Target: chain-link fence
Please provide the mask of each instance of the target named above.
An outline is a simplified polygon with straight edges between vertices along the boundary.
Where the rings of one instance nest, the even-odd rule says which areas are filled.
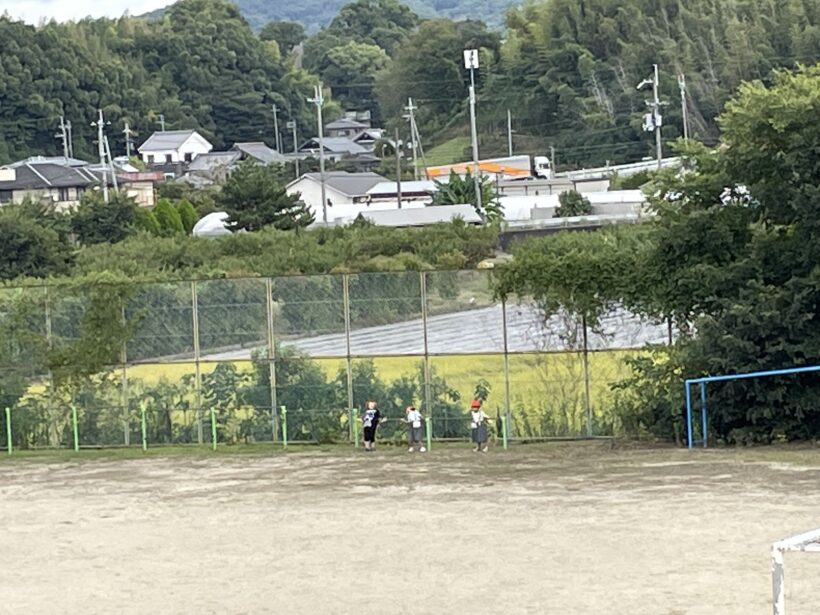
[[[415,271],[199,281],[134,285],[56,286],[0,289],[0,404],[0,447],[145,446],[223,442],[328,442],[353,440],[358,411],[369,398],[377,401],[386,421],[380,428],[380,438],[404,439],[404,406],[414,404],[430,419],[433,439],[469,438],[468,406],[472,397],[480,397],[489,416],[505,419],[511,439],[618,435],[619,421],[612,385],[629,375],[628,357],[637,355],[647,343],[666,344],[669,334],[665,326],[646,322],[622,310],[614,310],[593,327],[567,314],[546,315],[527,298],[502,302],[494,298],[490,271]]]

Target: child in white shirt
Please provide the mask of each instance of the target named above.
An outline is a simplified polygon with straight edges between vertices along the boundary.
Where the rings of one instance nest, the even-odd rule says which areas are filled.
[[[408,406],[405,411],[406,413],[406,421],[408,425],[408,432],[409,452],[414,452],[415,446],[419,446],[419,452],[427,451],[423,444],[423,433],[422,424],[423,418],[420,412],[413,406]]]

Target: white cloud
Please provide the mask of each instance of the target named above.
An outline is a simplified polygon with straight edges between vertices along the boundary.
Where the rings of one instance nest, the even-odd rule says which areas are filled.
[[[58,21],[77,20],[88,16],[97,17],[107,16],[112,17],[120,16],[127,11],[135,15],[144,13],[170,4],[172,0],[105,0],[101,2],[97,0],[0,0],[0,14],[7,12],[12,18],[21,19],[29,23],[36,24],[43,20],[49,20],[54,19]]]

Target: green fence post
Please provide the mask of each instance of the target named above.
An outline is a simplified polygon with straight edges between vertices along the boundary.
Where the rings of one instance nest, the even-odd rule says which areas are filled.
[[[76,404],[71,404],[72,416],[73,438],[74,451],[77,452],[79,451],[79,445],[78,422],[77,409]]]
[[[355,448],[359,448],[359,426],[358,422],[359,418],[359,412],[357,408],[352,408],[352,430]]]
[[[141,424],[142,446],[142,450],[145,451],[147,450],[147,429],[146,410],[146,406],[145,402],[140,403],[141,415]]]
[[[287,409],[284,405],[280,407],[282,419],[282,426],[283,446],[285,449],[288,445],[287,426]]]
[[[426,417],[425,421],[426,425],[426,431],[427,451],[431,450],[432,436],[432,421],[431,417]]]
[[[217,431],[216,416],[215,411],[212,406],[210,410],[211,420],[211,426],[212,446],[212,450],[217,451]]]
[[[507,421],[505,415],[501,415],[502,439],[503,449],[507,451],[508,445]]]
[[[11,415],[11,411],[10,407],[6,407],[5,410],[6,425],[7,445],[7,450],[9,455],[11,455],[13,451],[12,436]]]

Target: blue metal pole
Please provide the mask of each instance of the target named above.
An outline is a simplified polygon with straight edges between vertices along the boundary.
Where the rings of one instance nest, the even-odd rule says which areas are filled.
[[[745,373],[728,374],[717,376],[710,376],[688,380],[691,384],[703,382],[714,382],[765,377],[814,372],[820,371],[820,365],[795,368],[791,368],[767,371],[761,371]]]
[[[688,448],[691,449],[693,448],[692,417],[691,404],[690,387],[690,383],[687,379],[685,382],[685,398],[686,404],[687,424],[688,444]]]
[[[706,382],[700,382],[701,410],[701,430],[703,447],[707,448],[707,414],[706,391]]]

